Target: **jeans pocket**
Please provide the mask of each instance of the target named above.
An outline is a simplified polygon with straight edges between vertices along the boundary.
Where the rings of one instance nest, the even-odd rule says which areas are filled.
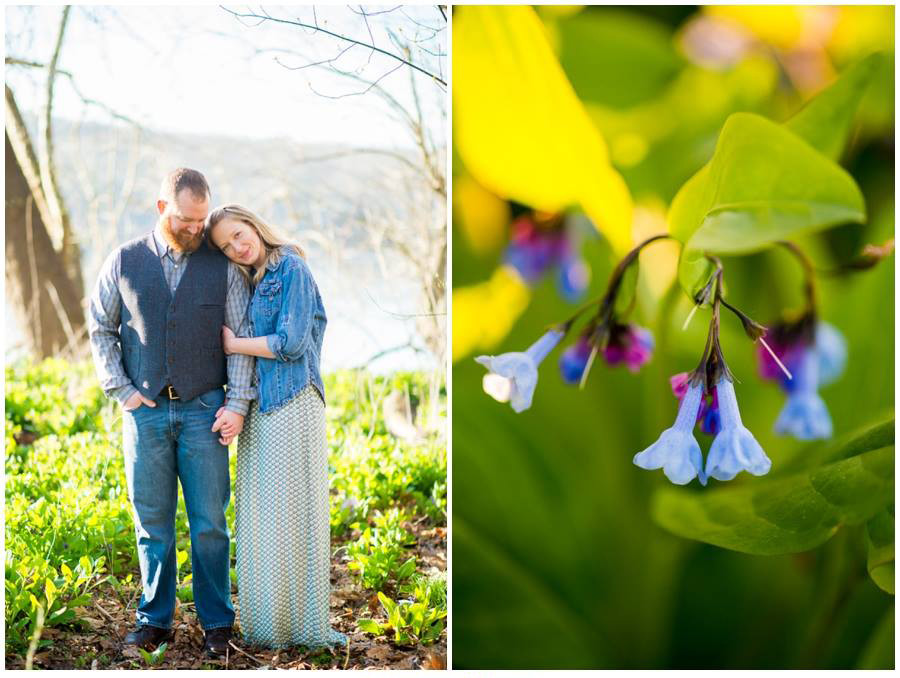
[[[199,395],[197,399],[202,407],[208,409],[217,409],[223,405],[225,400],[224,390],[220,388],[217,388]]]

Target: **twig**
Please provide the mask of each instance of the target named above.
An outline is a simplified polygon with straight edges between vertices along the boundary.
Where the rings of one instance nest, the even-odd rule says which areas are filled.
[[[317,25],[311,25],[303,22],[276,18],[269,15],[262,16],[253,13],[247,14],[241,14],[220,5],[220,8],[238,18],[258,18],[261,22],[267,20],[279,23],[294,25],[321,32],[344,41],[354,43],[382,54],[398,61],[422,73],[445,87],[448,85],[445,80],[412,62],[384,49],[328,30]]]
[[[394,68],[379,76],[375,81],[368,83],[368,87],[360,91],[347,93],[339,95],[331,95],[325,94],[314,89],[311,83],[309,84],[310,90],[317,95],[327,99],[337,100],[352,96],[357,96],[366,94],[374,88],[376,88],[381,81],[393,73],[402,68],[402,63]],[[345,75],[350,75],[348,72],[338,71]]]
[[[95,600],[94,606],[101,614],[106,620],[113,624],[115,623],[114,618],[103,608]]]
[[[265,665],[265,663],[259,660],[255,657],[236,646],[233,641],[229,641],[229,645],[239,653],[251,659],[260,665]]]

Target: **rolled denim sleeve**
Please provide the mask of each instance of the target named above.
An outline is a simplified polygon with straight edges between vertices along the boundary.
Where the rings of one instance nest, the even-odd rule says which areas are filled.
[[[120,331],[121,309],[121,295],[118,288],[120,269],[120,252],[117,250],[108,257],[102,266],[90,298],[88,317],[89,334],[92,354],[100,386],[108,397],[113,398],[123,404],[137,391],[127,374],[123,365]]]
[[[255,361],[253,356],[235,353],[226,357],[228,385],[226,409],[245,416],[249,409],[250,401],[257,397],[257,391],[253,384]],[[239,337],[250,337],[247,313],[250,297],[249,283],[232,261],[228,263],[228,286],[225,310],[225,324]]]
[[[318,293],[317,287],[308,266],[301,260],[293,260],[282,277],[282,298],[275,333],[267,335],[267,346],[278,361],[297,361],[310,347],[312,340],[313,321]]]

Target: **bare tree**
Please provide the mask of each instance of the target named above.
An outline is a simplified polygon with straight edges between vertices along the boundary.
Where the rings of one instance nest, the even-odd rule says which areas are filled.
[[[78,87],[75,75],[59,65],[72,8],[63,8],[52,53],[47,63],[10,55],[4,60],[8,68],[40,75],[42,106],[35,125],[29,130],[8,77],[6,89],[6,185],[6,260],[7,300],[18,318],[26,350],[38,358],[63,354],[76,358],[87,356],[88,348],[84,309],[85,285],[85,253],[81,244],[89,242],[88,255],[103,254],[121,239],[121,221],[136,188],[137,165],[143,157],[153,157],[154,149],[141,143],[143,130],[136,121],[87,96]],[[62,125],[53,112],[59,84],[64,83],[83,102],[82,118]],[[100,136],[92,123],[83,139],[82,130],[88,110],[100,111],[118,124]],[[122,155],[123,138],[129,141],[123,165],[116,159]],[[103,161],[111,164],[104,173],[98,165]],[[78,218],[72,223],[73,204]],[[37,19],[29,16],[28,26]]]
[[[20,318],[30,350],[40,358],[77,350],[84,340],[85,322],[81,301],[84,295],[79,248],[74,237],[65,203],[60,192],[54,160],[54,142],[52,120],[54,86],[70,8],[64,7],[52,55],[46,67],[47,75],[44,110],[40,125],[42,143],[37,154],[10,86],[5,87],[6,115],[6,274],[8,296]]]

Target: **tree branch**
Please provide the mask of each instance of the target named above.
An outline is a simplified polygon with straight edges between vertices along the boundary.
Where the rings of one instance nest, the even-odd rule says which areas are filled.
[[[328,30],[317,25],[313,25],[302,22],[276,18],[269,15],[261,15],[253,13],[241,14],[220,5],[220,8],[238,18],[253,18],[260,19],[260,23],[266,20],[281,23],[298,26],[327,34],[340,40],[353,43],[375,51],[390,58],[398,61],[402,64],[422,73],[445,88],[448,83],[437,74],[432,73],[416,64],[398,55],[371,44],[360,41]]]

